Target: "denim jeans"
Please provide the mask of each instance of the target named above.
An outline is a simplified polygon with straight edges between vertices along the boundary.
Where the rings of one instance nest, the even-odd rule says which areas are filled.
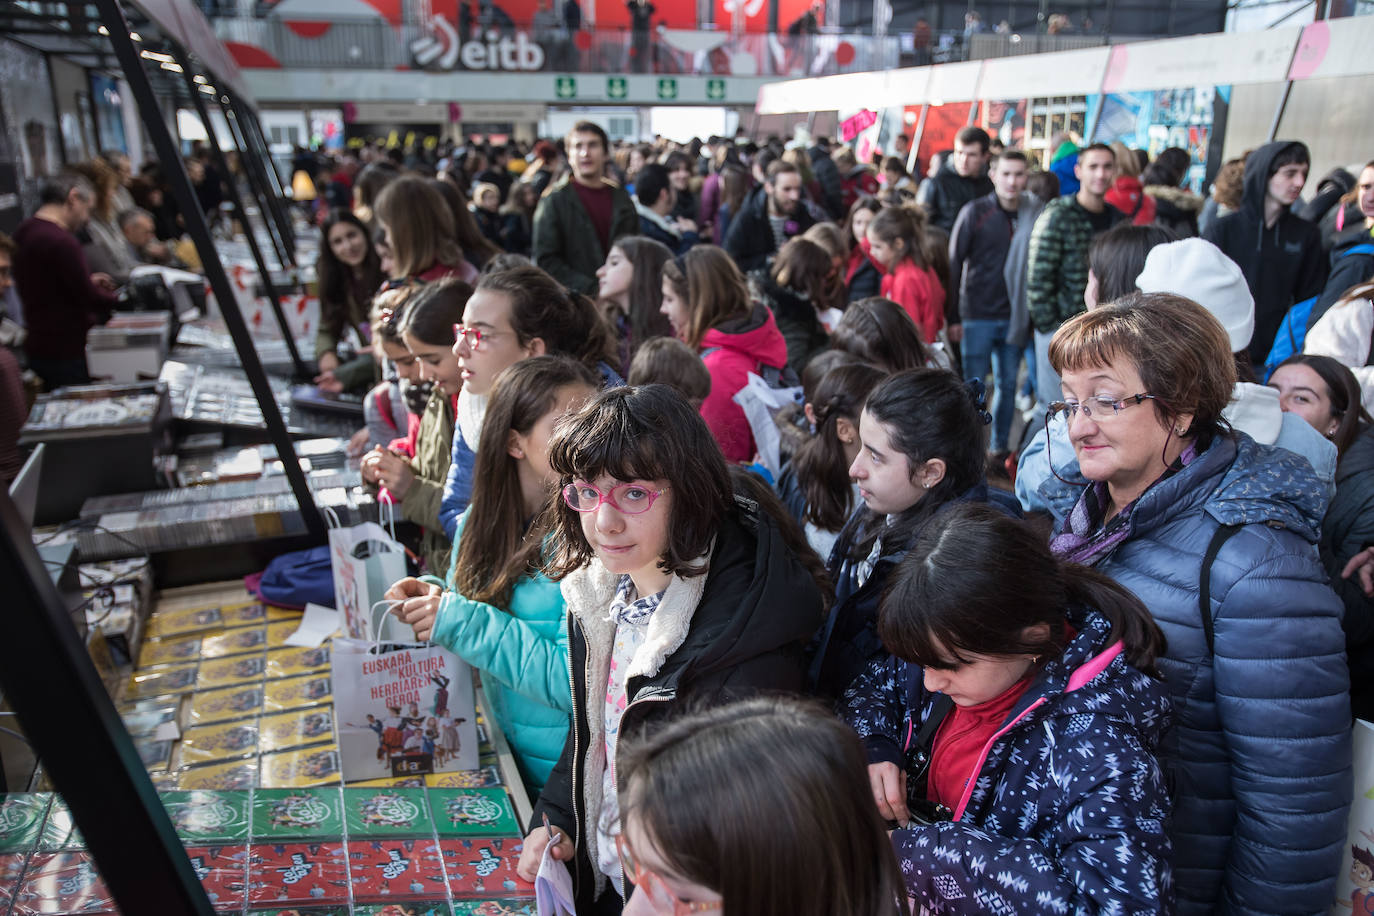
[[[1015,390],[1022,349],[1006,343],[1009,326],[1008,320],[963,320],[962,352],[964,376],[985,380],[991,368],[994,387],[991,412],[993,416],[990,448],[992,452],[1007,452],[1014,407]]]

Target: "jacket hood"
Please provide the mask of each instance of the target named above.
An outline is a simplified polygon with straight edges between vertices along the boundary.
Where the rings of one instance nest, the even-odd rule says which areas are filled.
[[[674,222],[670,221],[669,218],[643,205],[639,200],[635,198],[633,202],[638,215],[642,219],[648,220],[668,235],[676,239],[681,239],[682,234]]]
[[[740,353],[761,364],[778,367],[785,365],[787,356],[786,342],[777,326],[772,313],[764,304],[755,302],[747,316],[729,321],[707,331],[701,343],[701,349],[717,348]]]
[[[1133,536],[1168,523],[1182,513],[1198,507],[1222,525],[1263,524],[1287,528],[1315,545],[1328,501],[1326,490],[1307,459],[1281,448],[1258,443],[1243,433],[1217,436],[1211,446],[1177,474],[1151,487],[1142,497],[1132,517]]]
[[[779,315],[806,320],[816,317],[816,308],[808,296],[802,293],[781,285],[765,273],[759,272],[749,278],[756,283],[760,294],[760,298],[770,305],[775,317]]]
[[[1366,425],[1341,457],[1336,472],[1335,479],[1338,485],[1350,478],[1374,470],[1374,426]]]
[[[1065,140],[1060,145],[1054,152],[1051,159],[1051,164],[1056,163],[1065,158],[1079,152],[1079,148],[1073,141]]]
[[[1084,606],[1072,606],[1066,616],[1075,632],[1062,654],[1046,663],[1013,710],[1010,720],[1038,705],[1019,726],[1050,717],[1068,717],[1083,713],[1109,717],[1139,735],[1148,748],[1155,748],[1170,721],[1165,691],[1161,682],[1130,666],[1119,641],[1111,639],[1111,624],[1101,612]]]
[[[1163,185],[1150,185],[1143,188],[1143,193],[1159,202],[1170,204],[1181,210],[1194,213],[1200,213],[1205,203],[1205,198],[1184,189]]]
[[[1233,398],[1223,412],[1223,416],[1233,428],[1248,435],[1259,443],[1271,445],[1277,440],[1282,424],[1282,413],[1277,389],[1253,383],[1238,382],[1233,391]]]
[[[1280,154],[1290,148],[1304,145],[1296,141],[1277,141],[1262,146],[1252,152],[1246,160],[1244,168],[1242,210],[1252,218],[1262,223],[1264,214],[1264,204],[1268,181],[1273,170],[1273,163]]]

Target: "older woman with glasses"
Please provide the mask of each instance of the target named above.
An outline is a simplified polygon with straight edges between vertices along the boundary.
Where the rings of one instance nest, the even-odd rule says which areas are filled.
[[[1178,295],[1134,294],[1068,321],[1056,334],[1048,355],[1063,384],[1064,400],[1050,407],[1065,422],[1086,486],[1050,546],[1062,560],[1094,566],[1137,594],[1167,636],[1167,652],[1160,660],[1178,725],[1165,739],[1159,753],[1175,793],[1171,833],[1178,913],[1314,913],[1329,906],[1341,857],[1351,793],[1350,703],[1340,604],[1329,587],[1315,548],[1327,497],[1307,460],[1232,431],[1222,418],[1236,379],[1226,331],[1203,307]]]

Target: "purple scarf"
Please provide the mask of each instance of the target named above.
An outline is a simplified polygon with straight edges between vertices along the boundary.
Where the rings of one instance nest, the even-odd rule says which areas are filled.
[[[1140,497],[1127,504],[1113,518],[1103,521],[1110,498],[1107,483],[1094,481],[1086,489],[1069,514],[1060,533],[1053,537],[1050,545],[1052,553],[1064,561],[1091,566],[1107,556],[1129,537],[1131,530],[1130,521]],[[1195,441],[1189,443],[1182,453],[1146,491],[1179,472],[1197,456],[1197,445]]]

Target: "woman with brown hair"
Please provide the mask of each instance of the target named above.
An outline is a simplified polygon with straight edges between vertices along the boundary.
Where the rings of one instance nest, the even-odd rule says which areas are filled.
[[[1197,914],[1243,909],[1270,912],[1314,912],[1330,906],[1351,796],[1350,688],[1339,605],[1314,550],[1326,504],[1325,489],[1305,458],[1231,431],[1222,418],[1237,380],[1229,337],[1219,321],[1195,302],[1169,293],[1137,293],[1070,319],[1057,331],[1049,348],[1049,361],[1062,380],[1063,400],[1050,407],[1065,422],[1087,486],[1051,545],[1059,559],[1094,566],[1142,599],[1168,640],[1160,662],[1179,725],[1167,736],[1159,754],[1176,791],[1171,832],[1179,913]]]
[[[502,249],[486,238],[469,208],[461,191],[457,189],[453,182],[442,178],[430,180],[431,185],[444,197],[454,221],[455,237],[467,261],[478,271],[483,270],[492,259],[502,253]]]
[[[548,444],[556,422],[594,394],[600,379],[584,366],[566,357],[540,356],[516,363],[499,375],[486,412],[474,470],[483,483],[458,521],[451,563],[445,581],[426,576],[427,593],[411,598],[414,588],[403,579],[386,596],[405,601],[391,611],[413,628],[417,639],[446,647],[481,671],[494,718],[512,746],[523,781],[536,794],[542,788],[564,745],[571,702],[567,678],[567,641],[563,629],[564,603],[558,587],[541,570],[549,517],[543,511],[558,482],[548,464]]]
[[[756,455],[754,437],[742,408],[732,399],[747,383],[747,375],[771,368],[780,372],[787,364],[787,344],[771,312],[764,304],[751,301],[746,280],[728,254],[718,247],[699,245],[664,265],[662,282],[663,308],[675,335],[701,354],[712,377],[712,388],[700,411],[728,460],[748,462]]]
[[[722,910],[756,916],[897,916],[908,912],[906,894],[890,843],[865,781],[863,752],[851,730],[823,708],[795,699],[772,697],[739,701],[684,718],[626,748],[622,762],[620,857],[626,874],[637,886],[625,913],[670,916],[686,908],[700,912]],[[770,812],[765,820],[752,816],[757,810]]]
[[[476,281],[477,271],[466,259],[456,239],[453,214],[443,196],[427,179],[407,175],[392,182],[380,192],[375,205],[375,217],[386,232],[395,262],[393,277],[427,282],[454,276],[468,283]]]
[[[652,337],[672,335],[672,330],[662,311],[662,267],[673,258],[672,252],[662,243],[644,236],[628,236],[620,239],[612,246],[605,263],[596,272],[599,287],[598,297],[603,315],[617,333],[620,374],[626,375],[638,347]]]
[[[821,322],[820,311],[825,309],[832,269],[830,258],[820,245],[798,236],[786,242],[778,252],[769,270],[750,272],[749,281],[751,295],[770,309],[786,343],[788,367],[800,375],[809,360],[827,346],[829,335]]]

